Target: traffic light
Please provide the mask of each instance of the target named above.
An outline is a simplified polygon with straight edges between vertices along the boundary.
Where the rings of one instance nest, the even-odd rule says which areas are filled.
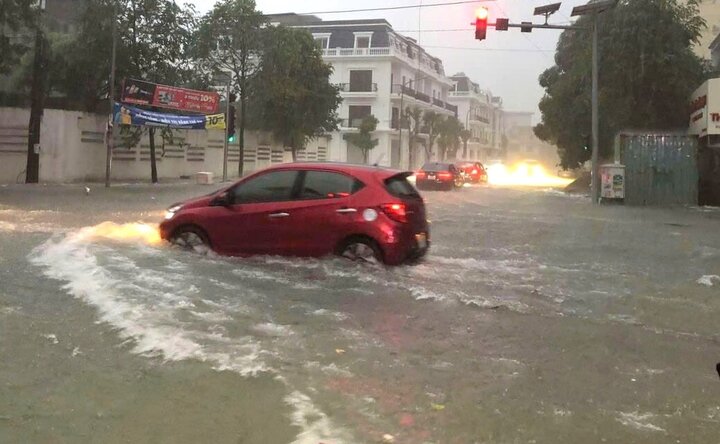
[[[497,18],[496,21],[496,25],[495,27],[497,31],[508,31],[509,27],[509,19],[507,18]]]
[[[235,108],[234,103],[236,100],[236,93],[229,93],[229,100],[228,113],[226,121],[227,127],[227,139],[229,143],[235,142],[236,138],[235,129]]]
[[[487,28],[488,20],[489,13],[487,8],[481,7],[476,10],[475,35],[475,40],[482,40],[486,39]]]

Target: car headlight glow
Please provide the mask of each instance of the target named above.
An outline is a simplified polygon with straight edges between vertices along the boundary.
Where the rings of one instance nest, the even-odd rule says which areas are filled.
[[[172,219],[175,215],[182,207],[181,205],[176,205],[167,209],[165,215],[165,219],[168,220]]]

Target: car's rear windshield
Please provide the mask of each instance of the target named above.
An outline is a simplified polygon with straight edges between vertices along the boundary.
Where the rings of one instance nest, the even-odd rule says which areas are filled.
[[[449,171],[450,169],[450,164],[446,163],[440,163],[434,162],[432,163],[426,163],[422,168],[423,171]]]
[[[384,181],[387,191],[392,195],[399,198],[420,198],[419,194],[412,184],[407,180],[408,174],[402,173],[389,178]]]

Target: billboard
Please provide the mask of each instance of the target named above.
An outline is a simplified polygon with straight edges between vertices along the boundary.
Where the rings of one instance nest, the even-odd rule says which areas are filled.
[[[113,113],[113,120],[116,124],[123,125],[146,126],[152,126],[165,127],[179,129],[225,129],[225,114],[199,115],[179,115],[149,111],[123,104],[115,103]]]
[[[207,114],[217,113],[220,100],[218,92],[199,91],[157,84],[139,80],[127,79],[123,81],[121,102],[128,104],[158,107]]]
[[[710,135],[720,135],[720,78],[711,79],[701,85],[692,95],[690,101],[690,111],[689,134],[696,135],[700,137],[704,137]]]

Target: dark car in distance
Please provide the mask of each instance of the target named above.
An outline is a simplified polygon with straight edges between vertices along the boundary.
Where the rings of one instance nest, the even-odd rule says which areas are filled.
[[[465,182],[473,184],[484,183],[488,183],[488,175],[486,169],[480,162],[472,161],[460,161],[455,164],[458,169],[460,170]]]
[[[416,172],[416,185],[419,190],[441,190],[450,191],[463,185],[464,180],[459,169],[453,163],[443,162],[427,162],[421,169]]]
[[[183,247],[194,249],[209,248],[222,255],[272,255],[317,257],[334,254],[352,259],[395,265],[420,258],[427,253],[430,241],[424,201],[407,179],[412,173],[384,168],[336,163],[289,163],[271,167],[257,172],[209,195],[192,199],[169,208],[160,227],[161,237]]]

